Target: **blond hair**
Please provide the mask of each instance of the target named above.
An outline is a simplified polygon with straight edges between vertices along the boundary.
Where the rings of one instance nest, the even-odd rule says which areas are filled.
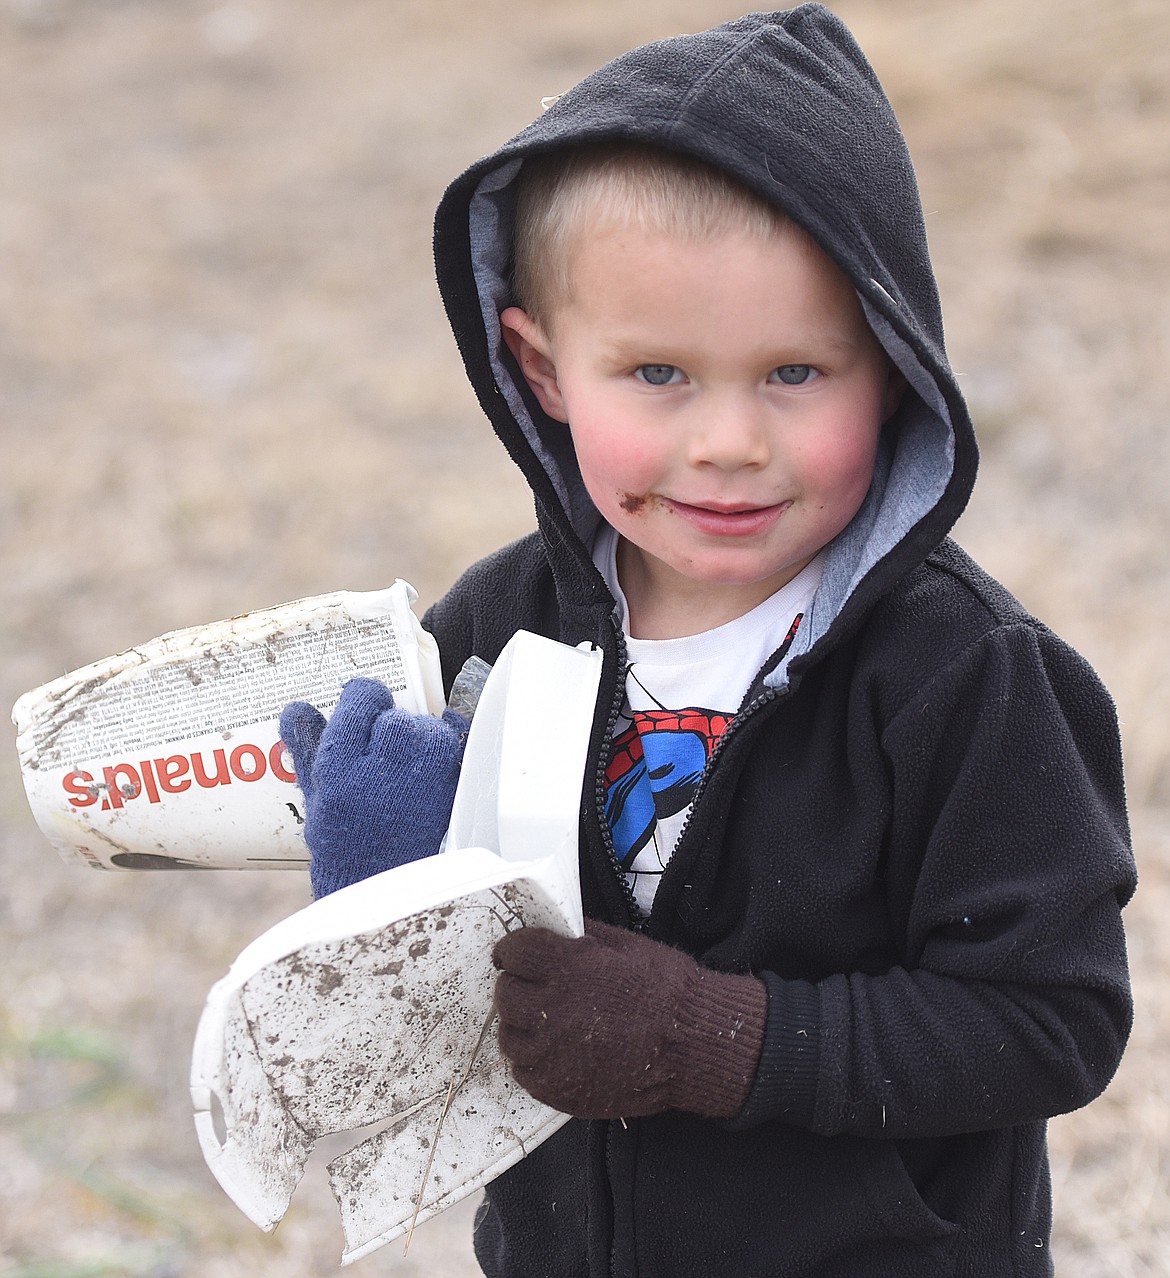
[[[514,301],[547,331],[553,309],[571,298],[572,253],[582,232],[612,225],[633,226],[693,240],[708,240],[736,230],[767,239],[781,233],[815,243],[807,233],[782,212],[717,167],[694,157],[640,144],[611,141],[568,148],[526,159],[519,175],[514,240]]]

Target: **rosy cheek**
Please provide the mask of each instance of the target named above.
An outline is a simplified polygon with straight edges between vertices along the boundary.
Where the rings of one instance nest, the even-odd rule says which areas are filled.
[[[820,447],[805,457],[804,473],[825,498],[838,500],[842,505],[859,506],[871,483],[876,443],[867,436],[859,438],[855,435],[830,442],[824,440]]]
[[[640,492],[652,486],[655,475],[659,473],[659,460],[654,450],[639,446],[631,440],[629,434],[616,431],[591,433],[587,439],[579,435],[575,437],[577,455],[585,481],[608,489]]]

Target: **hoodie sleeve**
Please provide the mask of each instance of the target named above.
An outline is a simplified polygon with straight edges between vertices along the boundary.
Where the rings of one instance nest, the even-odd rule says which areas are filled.
[[[1079,1108],[1104,1090],[1119,1062],[1133,1016],[1120,911],[1136,882],[1126,826],[1119,743],[1112,703],[1086,662],[1034,621],[991,630],[916,691],[887,725],[881,741],[892,793],[887,903],[896,932],[904,938],[903,964],[875,973],[844,973],[809,982],[762,974],[769,991],[768,1024],[756,1082],[736,1126],[777,1119],[826,1135],[845,1133],[870,1137],[934,1137],[1034,1121]]]
[[[529,534],[489,555],[468,568],[446,594],[427,609],[421,624],[438,642],[445,688],[448,693],[466,658],[475,655],[492,665],[510,638],[521,627],[552,637],[559,637],[555,591],[542,542],[537,534]]]

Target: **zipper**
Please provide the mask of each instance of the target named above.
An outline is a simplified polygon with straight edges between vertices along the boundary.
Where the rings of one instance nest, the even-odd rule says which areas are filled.
[[[610,613],[610,622],[615,632],[619,675],[615,682],[615,689],[605,730],[604,743],[595,774],[594,803],[603,844],[608,860],[623,893],[629,925],[636,931],[643,932],[648,921],[637,902],[633,889],[622,867],[615,848],[606,810],[605,772],[608,765],[614,731],[625,695],[625,673],[628,663],[628,654],[623,631],[614,612]]]
[[[671,862],[682,844],[691,825],[696,809],[715,766],[725,747],[725,743],[732,737],[748,718],[780,695],[777,690],[768,688],[740,710],[732,720],[713,748],[698,782],[686,816],[680,829],[671,858]]]
[[[610,613],[610,623],[615,633],[617,670],[618,674],[606,724],[603,743],[594,776],[594,807],[604,849],[610,866],[623,895],[628,923],[634,931],[643,932],[648,921],[638,905],[632,887],[621,866],[614,843],[606,811],[605,773],[609,762],[615,726],[620,715],[625,693],[625,673],[628,663],[628,652],[623,631],[615,611]],[[610,1235],[608,1272],[611,1278],[617,1273],[616,1215],[618,1210],[614,1188],[613,1153],[615,1122],[623,1120],[607,1120],[604,1145],[604,1157],[606,1185],[610,1201]]]
[[[625,693],[625,671],[629,660],[624,633],[615,613],[611,613],[610,620],[615,632],[619,676],[616,680],[604,737],[605,744],[595,773],[594,804],[607,857],[624,895],[631,925],[638,932],[645,933],[650,917],[642,913],[616,852],[605,808],[605,773],[615,725],[620,715]],[[766,688],[738,712],[715,745],[705,766],[675,846],[675,855],[690,826],[695,809],[728,739],[740,729],[746,720],[781,695],[776,689]],[[611,1278],[617,1272],[616,1213],[618,1209],[614,1194],[613,1147],[615,1136],[615,1121],[626,1122],[622,1120],[608,1120],[604,1154],[611,1212],[609,1267]],[[792,644],[800,619],[799,615],[780,648],[773,664],[773,669],[782,662]]]
[[[610,1120],[606,1134],[605,1158],[611,1211],[609,1270],[610,1278],[614,1278],[617,1270],[616,1216],[617,1206],[615,1199],[612,1154],[612,1149],[614,1134],[613,1120]]]
[[[608,763],[614,728],[619,717],[625,694],[625,678],[623,673],[617,679],[605,731],[605,747],[601,755],[595,775],[594,800],[604,848],[609,862],[624,896],[629,922],[634,931],[646,933],[650,916],[643,913],[635,897],[633,889],[617,855],[606,813],[605,771]],[[729,739],[738,732],[749,718],[782,694],[777,689],[767,687],[737,713],[714,746],[701,775],[676,842],[672,858],[677,854],[691,825],[696,809],[716,764],[722,754]],[[617,648],[618,670],[624,672],[628,664],[628,653],[624,633],[615,610],[610,615],[610,623],[614,630]],[[796,636],[803,614],[798,614],[771,663],[773,670],[782,663]]]
[[[727,741],[740,730],[746,721],[765,706],[782,695],[778,689],[766,687],[736,714],[724,732],[716,742],[707,760],[691,801],[687,814],[679,831],[671,857],[672,862],[682,845],[690,827],[699,803],[718,760],[724,751]],[[778,668],[784,660],[794,640],[803,617],[803,613],[797,615],[784,640],[771,662],[772,670]],[[786,684],[784,695],[789,691]]]

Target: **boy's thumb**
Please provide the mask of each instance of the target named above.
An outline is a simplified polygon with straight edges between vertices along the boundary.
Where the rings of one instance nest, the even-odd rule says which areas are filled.
[[[309,778],[326,721],[323,715],[312,705],[303,701],[294,701],[286,706],[280,716],[279,724],[282,741],[292,757],[296,776],[303,792]]]

